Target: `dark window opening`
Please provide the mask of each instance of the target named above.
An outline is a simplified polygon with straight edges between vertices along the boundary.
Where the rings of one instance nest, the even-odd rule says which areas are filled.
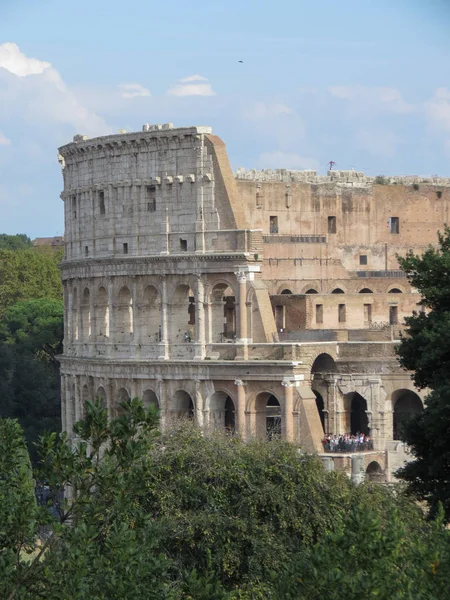
[[[276,216],[270,216],[270,233],[278,233],[278,217]]]
[[[365,325],[369,325],[372,321],[372,305],[370,304],[364,304],[364,323]]]
[[[104,215],[105,213],[105,200],[104,193],[105,192],[101,191],[99,193],[99,207],[100,215]]]
[[[86,245],[84,249],[85,251],[85,256],[88,256],[89,254],[89,247],[87,246]]]
[[[395,234],[399,234],[399,217],[390,217],[390,233]]]
[[[188,310],[189,319],[188,324],[191,325],[195,325],[195,299],[192,295],[192,297],[189,297],[189,301]]]
[[[183,251],[187,251],[187,240],[180,238],[180,249]]]
[[[398,307],[396,306],[390,306],[389,309],[389,321],[390,325],[394,325],[398,324]]]
[[[341,323],[345,323],[346,321],[346,305],[344,304],[339,304],[338,307],[338,321]]]
[[[367,255],[360,255],[359,258],[359,264],[362,265],[367,265],[368,263],[368,259]]]
[[[316,312],[316,323],[318,324],[322,324],[323,322],[323,305],[321,304],[317,304],[315,308]]]
[[[315,289],[311,288],[309,289],[304,293],[309,294],[316,294],[318,293]]]
[[[335,294],[343,294],[345,293],[341,288],[337,288],[335,289],[330,293]]]
[[[442,191],[437,191],[436,194],[437,198],[440,199],[442,198]]]
[[[124,254],[128,254],[128,243],[123,243],[123,252]]]
[[[401,293],[403,292],[399,289],[397,288],[393,288],[387,293],[393,294],[397,293]]]
[[[372,293],[374,292],[370,289],[368,288],[365,288],[361,289],[359,293],[364,293],[364,294],[368,293]]]
[[[76,196],[72,196],[72,204],[73,218],[76,219],[77,217],[77,201]]]
[[[334,216],[329,216],[328,219],[328,233],[333,234],[337,233],[336,232],[336,217]]]
[[[154,212],[156,209],[156,187],[154,186],[148,186],[146,187],[147,207],[147,211],[150,212]]]

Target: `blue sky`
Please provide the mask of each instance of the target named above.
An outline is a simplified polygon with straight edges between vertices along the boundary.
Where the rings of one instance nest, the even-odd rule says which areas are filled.
[[[339,169],[355,168],[368,174],[433,175],[450,176],[450,0],[277,0],[210,0],[153,2],[149,0],[80,0],[70,3],[53,0],[0,0],[0,232],[24,232],[32,237],[63,234],[62,178],[57,160],[57,147],[72,140],[74,134],[100,135],[121,129],[140,130],[143,123],[173,122],[175,126],[208,125],[226,142],[232,167],[315,169],[324,174],[331,159]]]

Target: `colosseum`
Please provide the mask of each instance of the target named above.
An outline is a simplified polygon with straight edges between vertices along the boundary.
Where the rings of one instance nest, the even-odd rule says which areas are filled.
[[[159,407],[162,427],[183,414],[205,428],[230,430],[243,437],[281,435],[304,451],[321,453],[327,468],[366,470],[376,478],[388,481],[407,455],[398,435],[404,420],[422,409],[424,393],[414,389],[410,375],[399,367],[395,354],[404,317],[420,309],[420,298],[399,269],[396,256],[436,243],[436,233],[449,219],[449,180],[437,179],[368,177],[357,171],[331,171],[322,176],[313,171],[257,170],[232,172],[224,143],[207,127],[176,128],[166,125],[144,125],[142,131],[89,139],[80,135],[59,150],[64,179],[65,253],[62,265],[65,311],[65,341],[61,362],[63,428],[70,433],[74,422],[83,415],[85,400],[100,396],[113,416],[123,400],[136,396]],[[370,449],[360,453],[324,452],[323,434],[358,433],[371,437]]]

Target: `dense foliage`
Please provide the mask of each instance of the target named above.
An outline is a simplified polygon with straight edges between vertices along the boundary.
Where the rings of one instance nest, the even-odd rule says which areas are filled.
[[[343,475],[324,472],[317,458],[298,455],[293,447],[282,441],[243,443],[233,437],[205,435],[188,425],[160,436],[155,411],[146,411],[138,400],[123,404],[123,416],[108,422],[105,410],[95,403],[87,405],[86,420],[76,425],[77,442],[72,450],[65,434],[48,434],[39,442],[40,466],[38,478],[47,481],[50,497],[56,499],[62,486],[72,486],[71,498],[56,506],[59,514],[47,539],[26,562],[14,537],[1,544],[0,597],[26,600],[42,597],[48,599],[121,599],[262,600],[370,598],[385,600],[445,599],[450,578],[450,537],[438,518],[433,524],[425,521],[419,508],[401,495],[383,487],[355,486]],[[17,524],[17,535],[26,530],[30,541],[37,529],[35,522],[52,520],[47,511],[40,512],[33,504],[9,503],[9,511],[0,511],[0,531],[8,518]],[[15,454],[0,432],[0,455]]]
[[[0,234],[0,250],[17,250],[24,249],[32,247],[32,243],[30,238],[25,234],[7,235],[9,234]]]
[[[425,411],[404,425],[403,438],[409,445],[415,459],[400,470],[398,475],[408,482],[410,492],[420,499],[428,502],[432,516],[437,514],[439,503],[443,504],[446,520],[450,522],[450,451],[448,444],[450,429],[450,234],[450,228],[446,226],[444,233],[438,235],[438,248],[430,247],[420,256],[410,252],[403,258],[399,258],[400,265],[406,273],[411,284],[422,296],[423,311],[406,318],[407,336],[403,338],[398,350],[399,361],[405,368],[412,371],[415,384],[420,388],[431,388],[432,392],[427,398]]]

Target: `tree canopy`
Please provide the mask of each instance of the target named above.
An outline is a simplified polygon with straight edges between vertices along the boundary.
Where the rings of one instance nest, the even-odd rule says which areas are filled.
[[[450,521],[450,450],[448,443],[450,428],[450,229],[446,225],[444,232],[438,234],[438,246],[428,248],[421,256],[410,252],[404,257],[398,259],[411,284],[422,296],[423,312],[414,312],[412,316],[406,318],[406,336],[402,338],[398,351],[399,360],[402,366],[412,371],[415,384],[420,388],[429,388],[433,391],[427,396],[425,410],[404,425],[402,437],[409,445],[415,460],[408,463],[398,472],[399,477],[408,482],[410,491],[420,499],[428,502],[432,516],[437,514],[439,503],[443,504],[447,521]]]
[[[49,506],[39,509],[31,502],[10,502],[8,514],[0,509],[0,532],[5,518],[14,523],[12,535],[0,547],[0,596],[10,599],[116,599],[131,598],[181,600],[309,600],[371,597],[383,600],[440,600],[447,596],[450,573],[450,534],[439,519],[429,524],[418,507],[401,494],[379,486],[355,485],[343,474],[325,472],[316,456],[300,456],[294,447],[282,441],[244,443],[228,435],[208,435],[187,424],[160,435],[156,410],[146,410],[137,399],[122,404],[122,415],[110,421],[100,403],[87,403],[85,420],[75,426],[76,439],[73,448],[65,433],[44,435],[39,444],[40,463],[36,476],[45,483]],[[20,546],[19,539],[35,540],[44,522],[49,533],[40,544]],[[0,455],[15,453],[0,429]],[[28,498],[26,480],[15,486],[15,470],[8,482]],[[63,487],[72,491],[63,502],[60,493]]]
[[[32,244],[31,239],[25,234],[7,235],[9,234],[0,234],[0,250],[17,250],[31,248]]]

